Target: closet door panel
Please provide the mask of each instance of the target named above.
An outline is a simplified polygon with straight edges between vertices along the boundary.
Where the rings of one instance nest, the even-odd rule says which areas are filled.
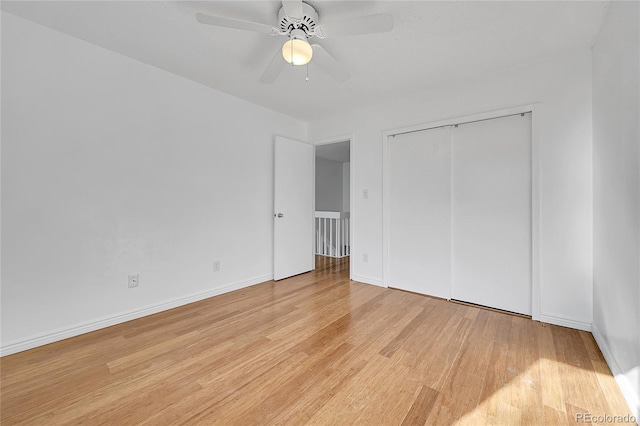
[[[388,144],[388,169],[389,173],[388,188],[389,236],[388,247],[389,253],[387,285],[414,292],[445,298],[450,298],[451,278],[451,240],[450,236],[451,216],[451,202],[450,183],[451,161],[450,128],[446,127],[390,137]]]
[[[452,231],[453,257],[452,298],[478,304],[529,315],[531,314],[531,118],[528,114],[461,125],[452,130]]]

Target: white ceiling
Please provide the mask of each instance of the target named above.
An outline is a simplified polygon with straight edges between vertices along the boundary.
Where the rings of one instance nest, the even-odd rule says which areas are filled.
[[[280,1],[236,1],[169,2],[147,1],[1,1],[3,10],[266,107],[305,120],[309,120],[426,89],[431,86],[470,78],[494,70],[520,66],[574,49],[591,47],[605,14],[608,2],[520,1],[497,2],[366,1],[307,1],[318,11],[320,23],[386,11],[394,16],[395,28],[389,33],[327,39],[319,42],[351,72],[351,79],[344,83],[334,81],[311,63],[309,69],[310,81],[305,83],[305,67],[287,67],[273,84],[267,86],[257,81],[273,55],[286,39],[232,29],[205,26],[196,22],[194,15],[199,12],[270,24],[276,24]]]

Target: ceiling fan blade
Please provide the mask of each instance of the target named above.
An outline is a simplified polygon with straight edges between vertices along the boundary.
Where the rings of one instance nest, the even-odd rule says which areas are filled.
[[[285,14],[291,17],[297,18],[301,18],[305,15],[302,9],[302,0],[283,0],[282,3],[284,10]]]
[[[281,48],[279,48],[271,60],[269,64],[260,77],[259,81],[263,83],[268,84],[272,83],[278,76],[282,71],[286,63],[282,55]]]
[[[350,74],[321,46],[317,44],[312,44],[313,52],[312,61],[315,63],[337,81],[342,82],[346,81],[350,78]]]
[[[269,25],[247,21],[211,15],[202,14],[197,12],[196,17],[197,21],[203,24],[215,26],[231,28],[255,32],[272,35],[276,35],[278,32],[275,28]]]
[[[318,25],[315,30],[316,34],[321,38],[339,36],[345,36],[365,34],[389,32],[393,29],[394,24],[392,15],[387,13],[370,15],[336,21]]]

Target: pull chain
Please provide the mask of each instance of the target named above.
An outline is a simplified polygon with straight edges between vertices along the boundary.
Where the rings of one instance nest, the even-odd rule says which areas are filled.
[[[305,80],[308,84],[309,80],[309,63],[307,63],[306,66],[306,78]]]

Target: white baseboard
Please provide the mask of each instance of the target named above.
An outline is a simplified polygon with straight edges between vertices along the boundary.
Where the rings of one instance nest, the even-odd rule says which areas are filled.
[[[382,287],[386,287],[382,281],[383,280],[379,280],[367,277],[352,275],[351,280],[363,283],[377,286]]]
[[[0,356],[9,355],[72,337],[118,324],[174,308],[253,285],[274,279],[272,275],[266,275],[248,280],[238,282],[202,292],[192,294],[164,302],[125,312],[70,326],[27,338],[7,343],[0,346]]]
[[[562,317],[557,315],[551,314],[540,313],[538,321],[542,322],[557,325],[580,330],[587,331],[591,331],[591,323],[582,321],[570,318]]]
[[[640,424],[640,395],[638,395],[618,364],[611,351],[604,337],[595,324],[592,324],[592,334],[610,369],[628,405],[638,424]]]

